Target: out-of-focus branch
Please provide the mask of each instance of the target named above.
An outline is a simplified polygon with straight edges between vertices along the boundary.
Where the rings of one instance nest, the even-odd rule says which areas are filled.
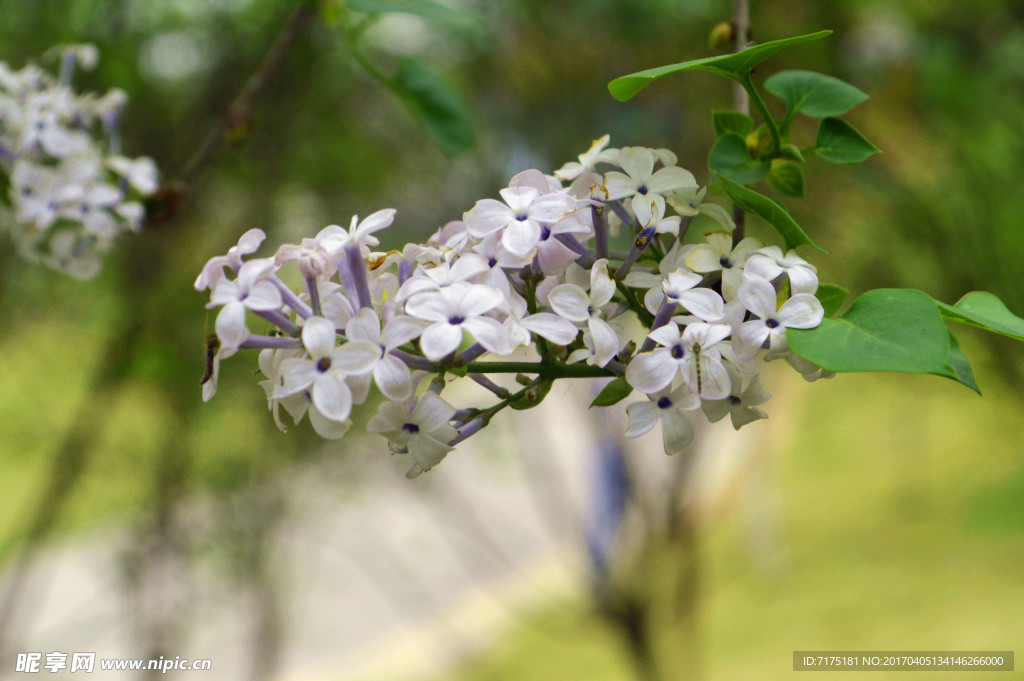
[[[200,146],[189,159],[178,176],[169,184],[179,187],[187,187],[209,163],[229,132],[247,121],[254,101],[260,95],[269,79],[283,61],[289,49],[304,28],[317,13],[317,7],[313,4],[302,4],[295,9],[258,66],[229,107],[225,115],[209,133]]]

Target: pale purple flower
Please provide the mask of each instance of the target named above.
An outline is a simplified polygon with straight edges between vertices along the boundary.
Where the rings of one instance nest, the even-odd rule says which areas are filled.
[[[744,389],[742,382],[742,375],[728,362],[726,366],[731,382],[730,394],[722,400],[704,400],[701,407],[708,420],[714,422],[722,420],[726,415],[730,416],[734,429],[738,430],[743,426],[756,420],[767,418],[767,414],[757,407],[770,399],[770,395],[765,392],[760,383],[759,375],[754,375]]]
[[[823,306],[813,295],[805,293],[795,294],[781,306],[777,307],[777,294],[771,282],[758,274],[744,274],[743,281],[738,290],[738,298],[745,308],[759,319],[742,323],[732,345],[740,357],[749,357],[755,355],[767,340],[772,354],[781,354],[788,351],[786,328],[809,329],[819,325],[824,316]]]
[[[705,235],[707,243],[695,245],[689,252],[686,258],[686,265],[694,271],[705,274],[721,271],[722,281],[721,288],[723,297],[727,301],[735,300],[744,269],[744,265],[752,252],[763,246],[763,242],[753,237],[746,237],[733,248],[732,235],[726,232],[713,232]]]
[[[627,406],[628,424],[625,437],[636,438],[650,431],[660,422],[662,429],[663,443],[666,454],[672,455],[680,452],[693,441],[694,431],[692,424],[684,412],[698,410],[701,405],[700,399],[685,384],[673,391],[670,386],[651,394],[648,401],[633,403]]]
[[[657,196],[663,203],[665,195],[689,187],[697,187],[697,182],[691,172],[674,165],[667,165],[654,172],[654,165],[659,159],[654,150],[641,147],[628,147],[620,150],[618,163],[625,172],[611,171],[606,174],[605,185],[608,191],[608,200],[615,200],[633,197],[634,215],[638,204],[645,202],[649,204],[651,199]]]
[[[243,264],[242,256],[254,253],[266,238],[266,234],[261,229],[255,228],[247,231],[239,239],[236,245],[231,247],[225,256],[215,256],[208,261],[195,281],[194,286],[197,291],[202,291],[206,289],[215,287],[224,276],[224,267],[230,267],[237,272]]]
[[[607,259],[599,259],[592,265],[590,272],[590,292],[573,283],[561,284],[552,288],[547,297],[548,302],[556,314],[569,321],[586,324],[593,347],[593,351],[587,362],[604,367],[618,352],[621,346],[618,336],[615,331],[602,317],[602,311],[612,298],[616,288],[607,271]]]
[[[635,388],[650,395],[668,387],[678,374],[693,393],[705,399],[722,399],[730,393],[730,378],[721,360],[721,354],[716,345],[729,336],[731,330],[728,326],[720,324],[694,323],[688,325],[682,333],[673,321],[647,335],[661,346],[649,352],[637,354],[628,365],[625,376],[628,383]]]
[[[377,414],[372,417],[367,426],[368,431],[381,434],[388,439],[390,449],[397,453],[409,453],[414,461],[406,475],[411,478],[429,470],[442,461],[453,448],[450,444],[459,434],[449,422],[455,417],[455,409],[436,394],[428,391],[421,396],[411,408],[406,402],[398,401],[387,402],[381,405]]]
[[[328,320],[321,317],[311,317],[305,321],[302,332],[302,341],[309,357],[293,357],[282,360],[279,369],[279,377],[273,396],[278,399],[302,392],[308,391],[313,405],[328,419],[339,422],[348,419],[354,400],[352,389],[346,381],[346,377],[365,374],[373,370],[372,362],[379,354],[378,348],[371,342],[364,340],[350,341],[338,347],[335,326]]]
[[[468,331],[476,341],[489,351],[501,355],[507,354],[512,343],[500,322],[485,315],[503,303],[502,292],[487,286],[457,282],[448,287],[420,292],[409,299],[405,305],[405,313],[429,323],[420,337],[420,346],[425,356],[434,361],[439,361],[456,350],[462,342],[464,331]]]
[[[482,199],[463,217],[472,236],[479,238],[501,231],[503,244],[508,251],[517,256],[526,256],[531,253],[542,237],[542,225],[551,226],[577,209],[575,198],[563,193],[542,194],[537,188],[530,186],[517,186],[499,190],[504,203],[493,199]]]
[[[817,272],[816,268],[797,255],[793,249],[784,254],[779,246],[771,246],[758,250],[750,255],[744,268],[745,272],[761,276],[771,282],[784,273],[789,277],[791,293],[796,294],[814,294],[818,286]]]
[[[230,348],[237,348],[249,334],[245,321],[246,309],[258,312],[279,310],[282,305],[281,293],[274,284],[263,278],[275,268],[273,259],[265,258],[251,260],[242,265],[235,280],[221,278],[213,289],[208,308],[223,305],[215,324],[217,334],[223,346]]]

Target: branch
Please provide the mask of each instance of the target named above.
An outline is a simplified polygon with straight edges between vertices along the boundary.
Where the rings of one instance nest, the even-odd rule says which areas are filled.
[[[282,62],[288,50],[306,24],[316,15],[317,7],[312,4],[303,4],[295,9],[265,56],[229,107],[224,117],[210,132],[201,145],[186,163],[180,174],[171,184],[181,187],[189,185],[209,163],[217,149],[222,143],[228,132],[234,129],[247,119],[254,100],[260,95],[270,77]]]

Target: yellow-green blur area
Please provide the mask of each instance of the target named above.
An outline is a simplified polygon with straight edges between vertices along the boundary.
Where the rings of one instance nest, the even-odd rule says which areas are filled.
[[[943,651],[1022,650],[1021,613],[1024,609],[1024,539],[1024,473],[1022,404],[1017,396],[978,398],[953,382],[938,378],[853,375],[807,385],[796,376],[776,390],[789,396],[772,405],[772,417],[786,422],[772,428],[767,446],[776,464],[782,505],[782,551],[765,566],[752,549],[749,520],[738,507],[705,523],[699,532],[698,654],[696,663],[676,631],[656,635],[661,678],[718,680],[831,679],[837,673],[793,672],[793,651]],[[595,613],[592,600],[568,598],[558,609],[530,613],[487,654],[466,665],[456,681],[602,681],[635,678],[623,636]],[[1016,678],[1008,672],[969,672],[969,679]],[[871,679],[903,679],[908,672],[871,672]],[[994,364],[979,373],[985,383],[996,379]]]

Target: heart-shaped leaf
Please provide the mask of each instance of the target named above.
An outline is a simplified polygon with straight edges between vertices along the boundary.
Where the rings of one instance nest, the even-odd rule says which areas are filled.
[[[826,30],[806,35],[754,45],[736,53],[684,62],[655,68],[620,77],[610,82],[608,88],[613,97],[621,101],[628,101],[649,83],[663,76],[685,70],[701,70],[710,72],[738,82],[748,77],[753,68],[779,51],[792,45],[822,38],[833,32]]]
[[[604,407],[611,406],[621,401],[627,397],[633,392],[633,388],[626,381],[624,377],[618,377],[609,382],[600,392],[590,404],[591,407]]]
[[[1012,313],[998,297],[988,292],[975,291],[967,294],[952,306],[938,302],[939,309],[943,316],[952,321],[978,326],[989,331],[1024,341],[1024,319]]]
[[[769,186],[777,192],[788,197],[800,198],[804,197],[804,176],[801,167],[793,163],[777,162],[771,163],[771,168],[767,180]]]
[[[827,161],[838,164],[858,164],[880,151],[869,141],[855,128],[841,119],[833,118],[823,118],[819,126],[816,145],[812,150]]]
[[[783,239],[788,250],[801,245],[811,245],[823,252],[828,252],[814,243],[789,214],[784,204],[734,182],[718,173],[712,173],[730,199],[743,210],[757,215],[773,226]]]
[[[734,132],[745,138],[754,129],[755,125],[754,119],[748,115],[735,111],[713,111],[712,115],[714,131],[716,137],[720,137],[728,132]]]
[[[818,327],[811,329],[786,329],[790,348],[800,356],[828,370],[838,372],[893,371],[912,373],[929,373],[954,379],[976,390],[972,374],[958,345],[954,345],[932,298],[921,291],[906,289],[877,289],[861,295],[839,319],[824,319]]]
[[[744,137],[734,132],[728,132],[719,137],[709,152],[708,162],[710,169],[742,185],[753,184],[767,176],[771,168],[771,161],[752,158],[748,150]]]
[[[849,291],[843,287],[833,284],[820,284],[814,296],[821,302],[824,309],[826,317],[832,317],[842,306],[849,294]]]
[[[788,107],[787,119],[799,112],[817,118],[842,115],[857,105],[868,99],[868,95],[857,88],[834,77],[809,71],[799,70],[791,70],[778,73],[765,80],[764,85],[766,90],[783,100]]]

